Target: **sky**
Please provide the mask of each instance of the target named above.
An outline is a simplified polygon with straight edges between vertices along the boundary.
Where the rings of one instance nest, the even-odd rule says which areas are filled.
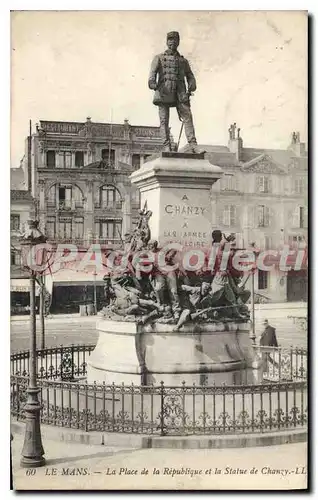
[[[38,120],[84,121],[88,115],[96,122],[107,122],[122,123],[127,117],[132,125],[158,125],[158,109],[152,103],[152,92],[146,86],[152,57],[166,49],[166,32],[179,31],[181,39],[179,52],[189,60],[197,81],[197,90],[191,102],[198,143],[227,145],[229,124],[236,122],[241,129],[241,134],[245,147],[280,148],[284,149],[289,145],[292,131],[299,131],[302,141],[307,142],[307,17],[305,11],[231,11],[175,11],[58,11],[16,11],[11,14],[11,167],[18,167],[24,152],[24,140],[28,133],[30,118],[34,129]],[[173,136],[178,139],[180,124],[173,109],[171,123]]]

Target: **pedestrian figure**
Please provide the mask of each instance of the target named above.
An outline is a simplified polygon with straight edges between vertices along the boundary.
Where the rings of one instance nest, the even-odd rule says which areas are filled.
[[[261,333],[260,344],[261,346],[278,347],[277,339],[276,334],[276,329],[269,325],[269,323],[267,319],[265,319],[263,323],[264,327],[264,330],[262,334]]]
[[[276,329],[270,325],[266,318],[263,323],[264,327],[264,331],[261,335],[260,342],[260,346],[267,347],[278,347],[277,339],[276,334]],[[272,364],[273,366],[277,366],[277,364],[271,356],[269,351],[265,352],[263,349],[262,355],[264,372],[268,372],[269,368],[269,364]]]

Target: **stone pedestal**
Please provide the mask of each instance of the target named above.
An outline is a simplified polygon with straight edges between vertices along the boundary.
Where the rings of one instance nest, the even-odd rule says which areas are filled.
[[[99,335],[98,343],[88,360],[87,379],[89,383],[98,382],[141,385],[158,384],[162,381],[167,385],[180,385],[184,380],[188,385],[194,382],[198,385],[224,384],[233,385],[241,383],[256,383],[255,375],[252,370],[248,374],[247,369],[256,369],[260,366],[260,361],[256,360],[253,347],[249,335],[250,323],[239,324],[235,323],[201,323],[195,326],[191,324],[183,326],[180,332],[173,332],[174,325],[168,325],[156,323],[145,326],[139,325],[133,322],[101,320],[96,324]]]
[[[184,246],[199,247],[205,247],[211,244],[211,230],[212,214],[210,196],[210,188],[221,176],[223,172],[220,167],[212,165],[208,160],[204,159],[204,154],[176,153],[162,153],[158,157],[145,163],[142,167],[131,175],[131,182],[140,189],[142,208],[147,201],[147,208],[153,212],[149,222],[151,233],[151,238],[158,240],[160,246],[173,242],[178,242]]]

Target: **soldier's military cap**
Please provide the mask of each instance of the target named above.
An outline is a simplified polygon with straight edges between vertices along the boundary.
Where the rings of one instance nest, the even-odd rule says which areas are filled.
[[[167,40],[171,38],[175,38],[179,40],[180,40],[180,36],[178,32],[176,31],[172,31],[168,33],[167,34]]]

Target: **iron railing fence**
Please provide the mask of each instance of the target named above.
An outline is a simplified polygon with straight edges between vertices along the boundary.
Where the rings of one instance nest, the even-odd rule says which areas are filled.
[[[83,345],[77,345],[52,347],[41,350],[37,350],[37,377],[40,379],[52,380],[73,381],[77,379],[85,378],[87,371],[87,361],[91,353],[95,349],[95,344],[87,344]],[[263,359],[263,378],[266,381],[279,382],[307,380],[307,349],[299,347],[292,347],[289,349],[255,346],[255,354]],[[11,356],[11,375],[29,376],[29,351],[15,352]]]
[[[45,424],[86,431],[96,431],[156,435],[206,435],[262,433],[300,428],[305,427],[307,422],[307,390],[305,381],[273,383],[242,386],[190,386],[183,384],[178,387],[166,386],[162,383],[158,386],[149,386],[90,384],[79,382],[58,382],[50,380],[38,379],[39,397],[41,405],[41,422]],[[20,376],[11,376],[11,412],[19,420],[25,420],[24,408],[28,378]]]
[[[60,346],[43,349],[37,349],[36,354],[37,364],[36,371],[38,379],[70,381],[85,377],[87,373],[87,360],[91,353],[95,349],[95,344],[84,344],[82,345]],[[20,375],[27,378],[29,374],[29,350],[19,352],[11,353],[11,375]]]
[[[298,347],[282,348],[263,346],[254,346],[255,354],[262,359],[263,363],[262,369],[263,375],[263,380],[275,382],[303,380],[307,382],[307,349],[303,347]]]

